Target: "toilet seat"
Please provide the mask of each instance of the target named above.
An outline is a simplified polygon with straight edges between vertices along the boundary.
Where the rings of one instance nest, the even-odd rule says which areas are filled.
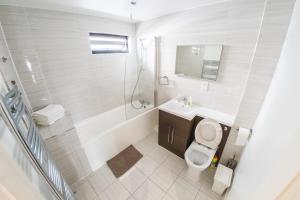
[[[195,139],[197,143],[201,144],[213,149],[216,149],[220,143],[222,138],[222,128],[219,123],[214,120],[210,119],[204,119],[200,121],[196,127],[195,132]]]

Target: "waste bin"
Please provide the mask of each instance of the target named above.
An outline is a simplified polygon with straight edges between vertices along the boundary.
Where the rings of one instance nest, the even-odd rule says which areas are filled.
[[[220,195],[222,195],[227,188],[231,185],[231,181],[233,173],[233,170],[221,164],[219,164],[216,171],[214,178],[214,182],[212,188],[213,191]]]

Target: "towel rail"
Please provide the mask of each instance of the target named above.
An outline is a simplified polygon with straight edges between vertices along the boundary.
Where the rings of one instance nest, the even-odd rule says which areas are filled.
[[[1,96],[4,105],[9,114],[12,119],[20,137],[23,141],[29,150],[32,156],[43,172],[46,176],[46,178],[50,184],[56,191],[62,199],[67,200],[74,200],[73,194],[71,190],[59,171],[56,166],[47,150],[46,146],[36,127],[29,111],[24,103],[21,94],[16,85],[3,96]]]

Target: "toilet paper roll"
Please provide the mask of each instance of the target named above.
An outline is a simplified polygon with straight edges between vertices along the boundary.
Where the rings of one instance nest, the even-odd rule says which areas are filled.
[[[238,134],[235,142],[235,145],[240,146],[245,146],[248,142],[249,137],[250,133],[250,130],[245,128],[239,128]]]

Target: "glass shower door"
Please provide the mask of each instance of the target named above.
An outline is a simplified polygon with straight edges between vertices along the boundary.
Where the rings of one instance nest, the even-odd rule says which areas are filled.
[[[126,116],[128,120],[153,108],[154,108],[155,100],[155,95],[154,97],[155,89],[156,65],[156,42],[155,38],[138,38],[137,41],[136,49],[137,55],[137,63],[135,67],[131,67],[131,72],[129,71],[126,76],[126,96],[127,98],[125,106],[126,110]]]

